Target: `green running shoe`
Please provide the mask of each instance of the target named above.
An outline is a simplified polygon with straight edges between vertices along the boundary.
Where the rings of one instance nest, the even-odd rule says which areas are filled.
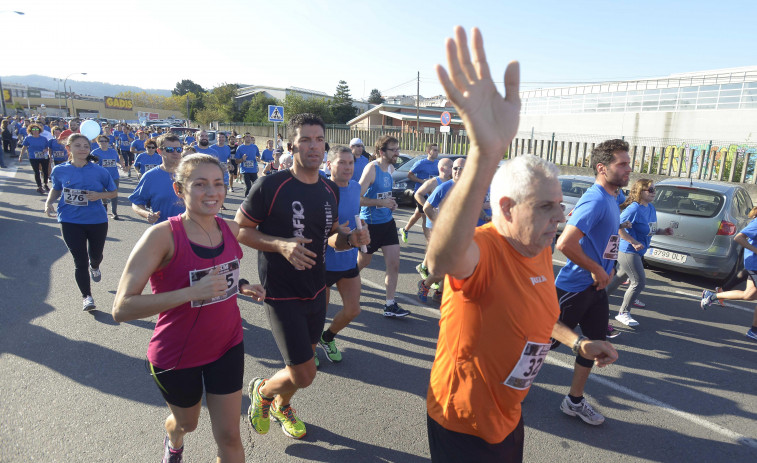
[[[320,365],[319,359],[316,351],[314,351],[314,357],[315,367],[318,369]]]
[[[271,411],[271,416],[273,419],[281,424],[282,432],[289,437],[296,439],[300,439],[306,435],[306,429],[305,425],[295,414],[295,410],[288,404],[279,408],[274,407]]]
[[[416,270],[421,276],[424,280],[428,278],[429,274],[428,268],[422,265],[424,264],[422,263],[416,266]]]
[[[430,286],[431,289],[435,291],[439,291],[440,289],[440,283],[438,282],[436,282],[431,285]]]
[[[264,378],[257,377],[250,382],[248,390],[251,404],[248,410],[248,414],[250,422],[254,430],[259,434],[265,434],[269,431],[270,425],[270,418],[269,413],[273,399],[269,399],[262,396],[259,391],[260,388],[265,381]]]
[[[330,362],[335,363],[342,361],[342,355],[338,349],[336,345],[334,340],[327,342],[321,337],[319,340],[319,344],[326,354],[327,358]]]
[[[408,235],[407,231],[403,228],[400,228],[399,231],[403,242],[406,243],[408,242]]]

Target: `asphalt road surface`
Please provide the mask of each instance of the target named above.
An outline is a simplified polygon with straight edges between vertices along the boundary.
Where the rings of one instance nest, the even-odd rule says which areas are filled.
[[[109,312],[123,265],[135,242],[149,225],[131,211],[126,199],[137,179],[121,180],[119,211],[124,220],[110,223],[101,283],[92,284],[97,311],[84,314],[73,276],[73,261],[64,244],[57,222],[42,213],[44,198],[36,192],[28,162],[0,172],[0,462],[158,462],[162,455],[163,423],[169,412],[145,367],[145,352],[157,317],[121,324],[114,323]],[[523,405],[526,428],[525,461],[702,462],[757,462],[757,344],[743,336],[751,322],[753,304],[735,303],[702,311],[698,304],[701,288],[715,286],[709,281],[673,273],[648,270],[648,286],[641,298],[648,306],[633,312],[640,324],[635,330],[621,326],[622,335],[614,340],[620,355],[619,362],[592,375],[586,390],[590,401],[608,420],[596,428],[558,410],[571,379],[573,358],[564,346],[551,353]],[[425,426],[425,395],[438,332],[438,305],[417,302],[415,265],[421,260],[425,245],[418,225],[403,246],[398,302],[413,314],[401,320],[383,318],[383,261],[380,252],[363,274],[362,314],[336,338],[345,360],[331,365],[320,350],[321,368],[313,385],[297,394],[293,404],[309,431],[302,441],[289,440],[274,423],[268,436],[252,433],[245,417],[249,401],[245,391],[240,421],[248,462],[417,462],[429,460]],[[261,305],[240,297],[245,347],[245,381],[277,371],[283,365]],[[185,439],[185,462],[214,462],[215,452],[207,410],[203,409],[198,429]],[[245,248],[242,276],[256,282],[256,251]],[[243,197],[239,186],[228,200],[230,218]],[[340,308],[339,294],[333,291],[329,317]],[[403,226],[410,209],[397,211],[398,226]],[[620,303],[620,292],[610,298],[614,310]],[[555,272],[565,258],[555,255]],[[502,300],[510,298],[506,288],[502,289]]]

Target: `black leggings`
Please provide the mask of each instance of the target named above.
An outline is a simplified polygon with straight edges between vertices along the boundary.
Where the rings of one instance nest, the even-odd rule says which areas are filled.
[[[245,193],[244,195],[246,198],[251,188],[252,183],[256,181],[258,177],[258,173],[244,173]]]
[[[113,216],[117,215],[118,198],[117,196],[111,199],[106,199],[102,200],[106,210],[107,212],[107,206],[108,202],[110,202]],[[120,180],[120,178],[118,179],[113,179],[114,182],[116,186],[116,191],[118,191],[119,184]]]
[[[44,180],[44,184],[47,185],[49,176],[49,159],[28,159],[31,165],[33,170],[36,183],[39,189],[42,185],[40,175],[40,169],[42,172]]]
[[[108,222],[97,224],[79,224],[75,223],[61,222],[62,233],[65,242],[74,259],[75,269],[75,279],[83,297],[91,296],[89,267],[97,269],[103,259],[103,251],[107,234],[108,226]]]

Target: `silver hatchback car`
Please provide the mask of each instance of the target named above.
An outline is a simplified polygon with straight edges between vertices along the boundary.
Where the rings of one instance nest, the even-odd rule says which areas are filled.
[[[725,184],[683,180],[665,180],[655,184],[656,192],[654,203],[657,214],[657,228],[672,227],[674,235],[654,235],[643,259],[649,265],[719,280],[724,280],[743,267],[742,248],[732,240],[736,233],[747,225],[750,220],[748,214],[754,205],[746,189],[736,184]]]
[[[590,176],[580,175],[560,175],[558,178],[560,183],[563,196],[562,204],[566,221],[580,198],[595,182],[595,178]],[[557,235],[561,234],[567,222],[560,222],[557,228]]]

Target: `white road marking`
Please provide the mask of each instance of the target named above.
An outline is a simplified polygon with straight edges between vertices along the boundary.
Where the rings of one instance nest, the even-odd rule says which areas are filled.
[[[644,394],[640,393],[594,373],[588,378],[597,382],[618,392],[628,395],[636,400],[659,408],[666,412],[712,431],[737,442],[757,449],[757,439],[750,438],[711,422],[699,416],[677,409],[671,405],[653,398]],[[550,364],[568,369],[573,371],[573,365],[557,359],[549,355],[546,360]]]

